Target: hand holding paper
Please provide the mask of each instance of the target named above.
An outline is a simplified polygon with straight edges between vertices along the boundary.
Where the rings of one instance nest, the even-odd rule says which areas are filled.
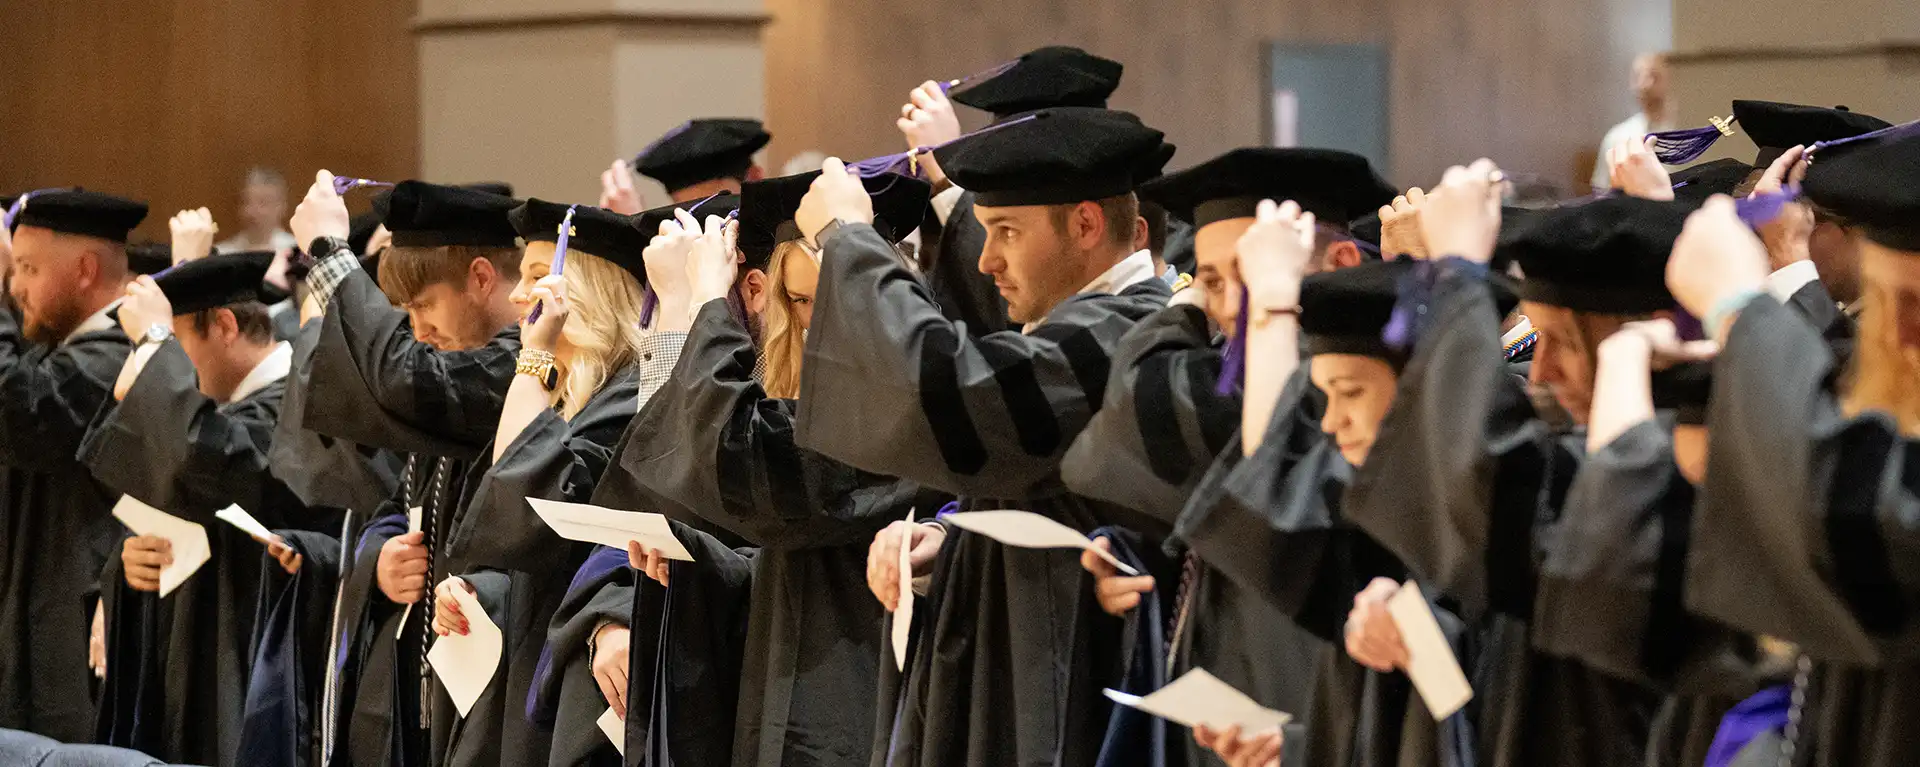
[[[182,583],[210,559],[210,544],[204,527],[159,510],[129,496],[122,496],[111,513],[137,535],[165,538],[171,544],[172,563],[163,567],[160,573],[158,594],[163,598],[169,595]]]
[[[466,717],[474,704],[491,682],[499,667],[503,645],[502,633],[474,596],[464,588],[441,589],[441,594],[450,594],[470,621],[467,634],[440,637],[427,653],[429,663],[456,706],[461,717]]]
[[[1130,576],[1139,575],[1138,571],[1117,559],[1109,552],[1098,547],[1084,534],[1040,514],[1016,510],[997,510],[954,513],[943,518],[947,523],[990,538],[1007,545],[1022,548],[1065,548],[1092,551],[1120,571]]]
[[[626,551],[629,541],[637,541],[671,559],[694,562],[693,557],[673,533],[666,517],[656,513],[619,511],[591,505],[560,502],[527,497],[528,502],[539,517],[561,537],[572,540],[599,544]]]
[[[1197,668],[1145,697],[1136,696],[1110,689],[1105,690],[1106,696],[1117,703],[1146,712],[1188,727],[1206,726],[1216,730],[1223,730],[1237,725],[1244,734],[1272,731],[1291,721],[1291,716],[1262,706],[1238,690],[1218,679],[1204,669]]]
[[[626,733],[624,720],[619,717],[613,709],[609,708],[595,722],[621,755],[625,756]]]
[[[1436,721],[1443,720],[1457,711],[1473,698],[1472,689],[1452,650],[1420,589],[1413,581],[1408,581],[1388,602],[1388,609],[1398,627],[1409,658],[1406,672]]]

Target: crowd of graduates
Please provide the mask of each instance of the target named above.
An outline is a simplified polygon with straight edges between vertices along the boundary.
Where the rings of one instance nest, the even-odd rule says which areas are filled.
[[[168,244],[128,244],[148,205],[74,186],[14,191],[0,246],[0,765],[1160,767],[1894,766],[1919,762],[1920,481],[1920,128],[1838,108],[1739,100],[1710,126],[1638,136],[1602,156],[1608,187],[1571,200],[1522,196],[1494,159],[1465,158],[1428,188],[1396,189],[1364,157],[1336,149],[1248,147],[1182,163],[1163,133],[1106,106],[1123,66],[1077,49],[1050,46],[976,75],[915,88],[896,117],[907,151],[771,178],[754,160],[771,138],[758,120],[695,118],[605,171],[596,203],[517,198],[508,184],[354,178],[319,169],[274,250],[214,245],[218,226],[203,207],[170,218]],[[629,173],[658,180],[673,201],[648,208]],[[1695,159],[1749,140],[1756,161]],[[963,133],[956,104],[993,115],[986,128]]]

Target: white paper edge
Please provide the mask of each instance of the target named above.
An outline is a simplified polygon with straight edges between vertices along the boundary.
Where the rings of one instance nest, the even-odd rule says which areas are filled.
[[[1134,568],[1119,560],[1110,553],[1097,548],[1090,539],[1085,539],[1083,534],[1083,541],[1076,547],[1084,550],[1091,551],[1121,572],[1129,576],[1138,576],[1139,572]],[[1046,518],[1032,511],[1010,509],[1000,510],[980,510],[973,512],[963,512],[946,517],[950,523],[963,529],[1010,546],[1016,545],[1007,543],[991,535],[975,529],[966,524],[963,514],[999,511],[1016,511]],[[1043,547],[1047,548],[1065,548],[1063,547]],[[1045,519],[1060,524],[1055,520]]]
[[[1410,662],[1407,674],[1436,722],[1444,720],[1465,706],[1473,697],[1472,687],[1424,598],[1416,582],[1409,580],[1402,587],[1401,592],[1388,600],[1389,616],[1395,621],[1409,652]],[[1436,684],[1459,687],[1465,691],[1457,701],[1445,700],[1437,707],[1428,692]],[[1395,604],[1406,604],[1411,620],[1405,621],[1392,609]],[[1434,653],[1432,657],[1423,657],[1422,652],[1429,650]],[[1424,637],[1426,641],[1411,641],[1415,636]],[[1435,679],[1436,673],[1445,678]]]
[[[900,544],[898,584],[900,590],[897,605],[892,617],[891,630],[891,640],[897,671],[903,671],[907,660],[907,651],[910,640],[910,631],[914,607],[914,596],[910,563],[911,545],[911,528]],[[914,511],[910,510],[905,519],[908,525],[916,524]]]

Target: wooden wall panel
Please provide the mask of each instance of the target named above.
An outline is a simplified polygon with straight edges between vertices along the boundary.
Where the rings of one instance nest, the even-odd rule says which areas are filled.
[[[993,0],[985,3],[920,0],[767,0],[773,22],[765,34],[769,119],[776,138],[770,152],[773,164],[808,148],[861,157],[897,150],[902,141],[891,123],[908,89],[927,79],[956,77],[991,66],[1036,46],[1056,43],[1077,45],[1122,61],[1128,68],[1113,106],[1135,112],[1181,147],[1173,166],[1193,165],[1227,149],[1260,142],[1266,83],[1262,50],[1267,41],[1382,43],[1389,49],[1392,177],[1400,185],[1431,183],[1447,165],[1490,154],[1518,172],[1538,174],[1573,189],[1585,179],[1581,153],[1589,153],[1608,127],[1632,112],[1627,70],[1634,51],[1663,48],[1671,25],[1669,0],[1129,0]]]
[[[246,167],[264,164],[288,175],[296,199],[320,166],[376,179],[412,176],[418,163],[415,46],[408,24],[415,3],[391,0],[165,0],[90,2],[63,0],[9,0],[0,34],[0,190],[11,192],[56,185],[80,185],[148,200],[153,210],[137,235],[165,239],[165,219],[182,207],[210,206],[227,234],[238,231],[238,191]]]

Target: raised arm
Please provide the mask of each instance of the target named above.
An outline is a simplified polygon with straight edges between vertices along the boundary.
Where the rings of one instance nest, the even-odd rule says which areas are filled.
[[[1171,526],[1216,455],[1228,444],[1238,426],[1240,404],[1236,396],[1215,391],[1222,360],[1205,315],[1197,306],[1175,305],[1155,313],[1131,329],[1118,344],[1102,408],[1093,415],[1062,461],[1062,479],[1073,492],[1149,513]]]
[[[944,318],[924,286],[903,267],[883,238],[867,224],[849,224],[827,240],[803,375],[797,437],[798,444],[867,471],[910,479],[947,492],[994,497],[1024,497],[1052,492],[1060,458],[1104,397],[1112,352],[1131,325],[1166,303],[1166,287],[1151,280],[1115,296],[1085,296],[1067,301],[1031,334],[1005,331],[970,339],[963,325]]]

